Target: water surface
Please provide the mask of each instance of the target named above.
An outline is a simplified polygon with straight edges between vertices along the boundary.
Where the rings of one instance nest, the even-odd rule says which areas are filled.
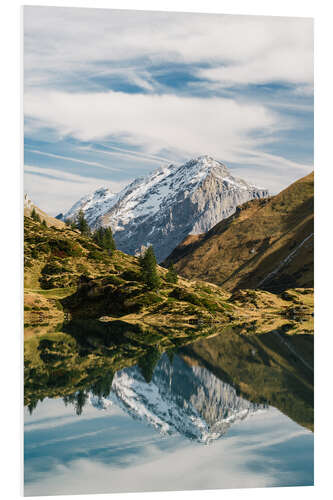
[[[313,379],[309,338],[283,339],[264,336],[242,336],[229,332],[159,355],[153,350],[142,361],[113,372],[105,359],[84,357],[80,365],[80,389],[69,394],[73,386],[73,367],[67,357],[45,357],[43,371],[39,372],[33,367],[33,353],[27,370],[26,395],[29,405],[25,409],[25,495],[42,495],[223,488],[313,485]],[[39,343],[39,353],[44,353]]]

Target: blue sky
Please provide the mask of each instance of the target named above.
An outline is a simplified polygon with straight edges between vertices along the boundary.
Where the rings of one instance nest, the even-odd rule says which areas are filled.
[[[24,45],[25,189],[40,207],[53,215],[66,210],[81,196],[104,184],[117,192],[133,178],[144,175],[163,164],[182,162],[194,156],[208,154],[226,163],[232,172],[275,193],[313,169],[313,25],[311,19],[274,17],[236,16],[43,7],[24,7]]]

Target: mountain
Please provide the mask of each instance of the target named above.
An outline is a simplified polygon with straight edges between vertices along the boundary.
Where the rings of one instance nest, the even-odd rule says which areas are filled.
[[[65,226],[64,222],[63,221],[48,215],[43,211],[36,205],[34,203],[26,192],[24,196],[24,215],[28,217],[30,217],[32,210],[35,209],[35,212],[40,216],[41,220],[45,220],[45,221],[49,227],[50,226],[58,228],[64,228]]]
[[[238,396],[235,389],[218,378],[205,368],[198,365],[189,366],[181,357],[174,355],[172,363],[164,353],[155,369],[151,382],[147,384],[138,367],[125,368],[114,375],[111,391],[108,396],[99,398],[90,394],[90,403],[98,409],[106,409],[109,405],[116,404],[133,417],[144,421],[156,429],[162,434],[171,435],[175,433],[179,433],[188,438],[206,444],[223,436],[232,424],[249,416],[260,410],[264,410],[268,405],[252,403]]]
[[[89,225],[94,228],[98,225],[97,222],[100,216],[101,216],[108,212],[116,201],[117,195],[111,191],[106,187],[101,187],[94,192],[83,197],[73,205],[71,209],[64,214],[60,214],[63,221],[74,219],[80,210],[82,210]]]
[[[153,245],[158,262],[164,260],[178,244],[188,235],[206,232],[218,222],[234,213],[237,206],[249,200],[267,197],[268,191],[249,184],[243,180],[232,176],[224,164],[208,156],[200,156],[179,166],[171,165],[157,169],[151,174],[143,178],[138,178],[116,195],[106,188],[102,188],[78,201],[64,216],[64,220],[74,218],[80,209],[84,211],[89,225],[93,228],[100,226],[111,226],[118,249],[135,256],[143,246]]]
[[[186,278],[206,280],[221,286],[226,290],[233,290],[245,288],[259,288],[275,292],[280,292],[289,288],[300,287],[313,287],[313,254],[314,216],[313,212],[314,178],[312,173],[294,183],[277,195],[268,199],[250,201],[237,208],[234,215],[220,222],[205,234],[187,236],[163,263],[167,266],[172,261],[180,274]]]

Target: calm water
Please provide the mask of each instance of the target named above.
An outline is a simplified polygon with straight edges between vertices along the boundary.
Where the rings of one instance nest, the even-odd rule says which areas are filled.
[[[26,391],[30,404],[30,411],[25,407],[25,495],[40,495],[195,489],[313,485],[313,432],[312,339],[303,335],[293,340],[269,336],[241,336],[228,332],[179,349],[172,353],[148,357],[150,363],[132,364],[109,375],[102,355],[92,363],[86,355],[76,375],[66,356],[43,358],[48,368],[52,366],[52,372],[38,372],[31,367],[26,380]],[[69,395],[66,390],[75,377],[82,377],[87,387]],[[38,353],[43,352],[37,342]]]

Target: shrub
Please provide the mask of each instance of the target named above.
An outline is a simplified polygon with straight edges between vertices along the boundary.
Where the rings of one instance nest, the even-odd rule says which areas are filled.
[[[189,292],[186,290],[182,288],[175,288],[170,292],[169,297],[173,297],[181,301],[189,302],[190,303],[196,305],[202,305],[200,298],[194,294]]]
[[[82,254],[82,250],[78,244],[69,240],[57,239],[49,239],[49,245],[51,249],[53,255],[63,258],[69,256],[79,256]]]
[[[169,265],[168,271],[165,277],[166,281],[170,283],[176,284],[178,281],[178,275],[176,271],[172,262],[171,261],[170,267]]]
[[[127,281],[140,281],[142,280],[142,276],[137,272],[133,270],[126,270],[120,275],[122,279],[123,279]]]
[[[88,259],[93,260],[97,262],[104,262],[104,263],[108,262],[109,258],[109,256],[103,251],[95,250],[91,250],[88,255]]]
[[[71,272],[70,270],[64,267],[59,263],[55,261],[51,261],[44,266],[41,272],[44,275],[53,275]]]
[[[119,277],[115,275],[109,275],[111,276],[107,276],[103,281],[104,284],[108,284],[119,285],[123,284],[123,280]]]

